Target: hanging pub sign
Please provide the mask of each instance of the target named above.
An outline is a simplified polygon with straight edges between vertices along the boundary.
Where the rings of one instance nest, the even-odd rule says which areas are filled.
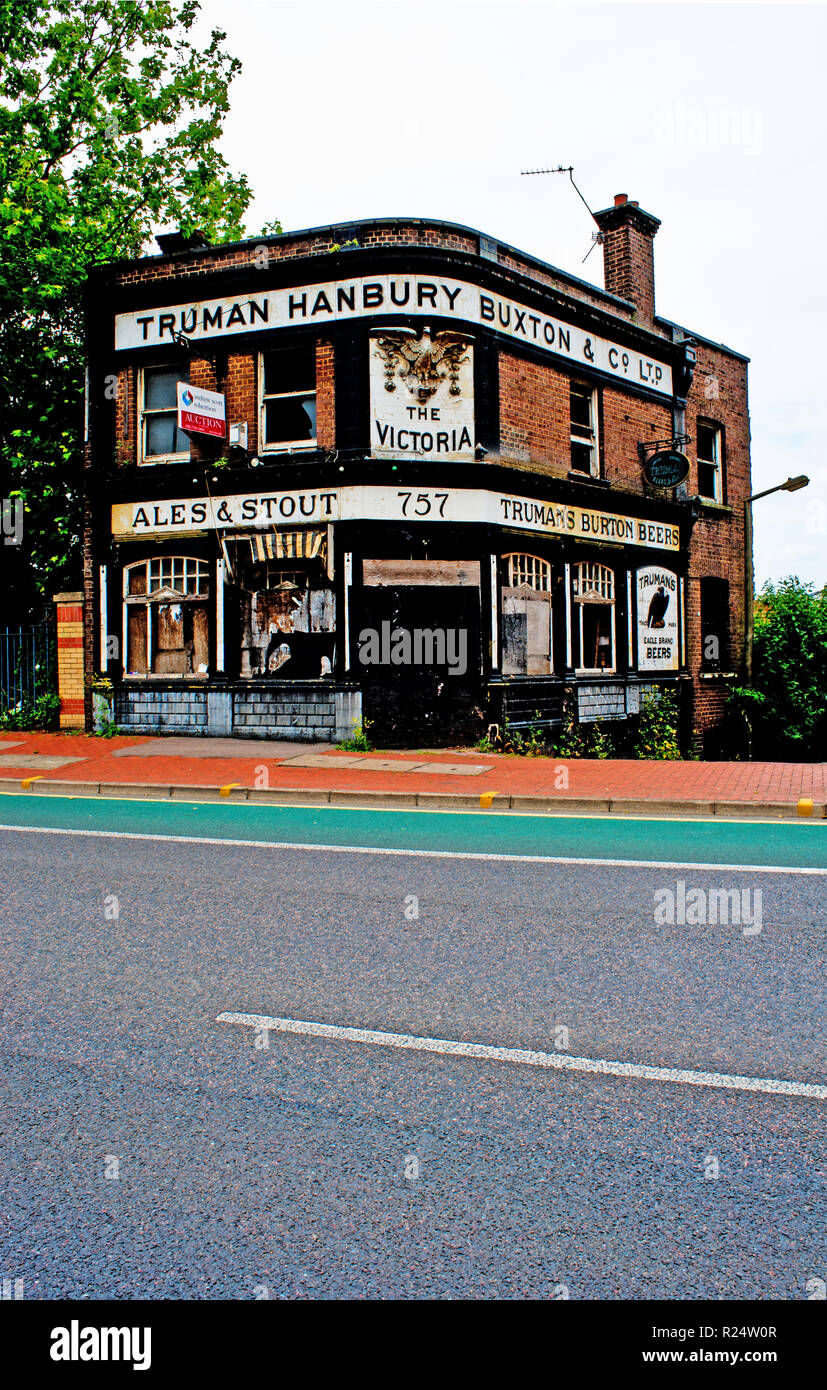
[[[652,455],[644,464],[644,477],[650,485],[665,489],[671,489],[686,481],[689,474],[689,461],[686,455],[676,450],[665,450]]]
[[[186,382],[177,382],[178,428],[188,433],[197,433],[222,438],[226,435],[226,408],[224,395],[194,386]]]
[[[676,574],[657,565],[637,569],[637,625],[638,671],[675,671],[679,669],[679,588]]]

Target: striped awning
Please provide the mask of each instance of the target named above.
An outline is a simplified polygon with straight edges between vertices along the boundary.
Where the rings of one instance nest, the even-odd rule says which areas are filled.
[[[233,542],[243,549],[249,545],[251,558],[255,561],[275,560],[324,558],[324,551],[326,536],[324,531],[307,529],[290,531],[280,530],[265,532],[258,531],[226,536],[227,540]]]

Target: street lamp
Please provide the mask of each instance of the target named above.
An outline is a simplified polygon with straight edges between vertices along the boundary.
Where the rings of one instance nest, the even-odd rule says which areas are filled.
[[[753,596],[754,580],[752,554],[753,542],[752,517],[751,505],[754,501],[781,490],[792,492],[808,486],[809,478],[803,474],[787,479],[784,483],[750,496],[744,500],[744,557],[745,579],[745,674],[747,687],[752,685],[753,662]]]

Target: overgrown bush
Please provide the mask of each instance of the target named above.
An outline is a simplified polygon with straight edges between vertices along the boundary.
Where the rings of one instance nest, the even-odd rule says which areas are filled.
[[[679,742],[679,707],[677,691],[662,689],[658,693],[648,692],[644,695],[641,705],[637,736],[634,746],[634,756],[641,759],[678,760],[682,757]]]
[[[60,702],[59,697],[55,692],[48,692],[37,696],[34,702],[24,700],[18,707],[0,713],[0,730],[51,730],[58,726]]]
[[[556,758],[563,759],[579,758],[596,759],[608,759],[615,756],[613,737],[604,727],[600,719],[587,723],[579,723],[577,713],[578,706],[576,690],[569,686],[564,697],[561,728],[553,734],[551,751]]]
[[[794,761],[824,760],[827,756],[827,588],[819,589],[790,576],[776,584],[766,583],[754,605],[753,687],[734,686],[730,693],[731,726],[747,757]]]
[[[540,711],[535,711],[534,717],[525,730],[515,729],[506,716],[501,726],[492,725],[483,737],[475,746],[480,751],[486,753],[506,753],[527,756],[539,756],[547,752],[546,735],[539,725]],[[497,729],[492,736],[490,729]]]

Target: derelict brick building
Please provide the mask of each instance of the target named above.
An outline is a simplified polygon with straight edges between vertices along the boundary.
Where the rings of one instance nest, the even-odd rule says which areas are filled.
[[[597,217],[604,253],[606,292],[463,226],[413,219],[375,220],[210,248],[201,238],[161,237],[162,255],[108,265],[90,278],[84,671],[112,677],[117,723],[127,729],[337,740],[368,717],[378,742],[432,744],[475,738],[491,722],[559,721],[567,690],[582,721],[634,718],[644,691],[667,684],[680,690],[686,734],[701,744],[721,720],[728,674],[743,658],[743,502],[750,488],[747,358],[655,315],[652,243],[659,221],[622,195]],[[180,410],[222,398],[218,435],[182,429]],[[653,475],[646,462],[670,446],[689,459],[688,478],[669,485],[674,458]]]

